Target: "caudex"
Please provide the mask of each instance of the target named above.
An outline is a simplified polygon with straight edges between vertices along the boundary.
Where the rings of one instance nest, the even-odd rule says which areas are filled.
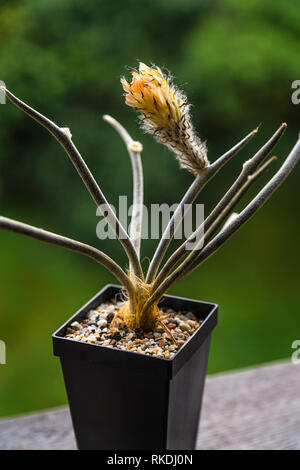
[[[175,155],[181,167],[186,169],[194,175],[194,179],[169,221],[151,261],[147,273],[143,272],[140,259],[140,252],[142,225],[143,189],[143,175],[141,159],[142,145],[132,139],[123,126],[110,116],[105,115],[104,119],[113,126],[125,143],[130,157],[133,173],[133,210],[129,234],[127,233],[111,208],[102,191],[74,143],[69,129],[61,127],[23,102],[4,87],[0,88],[14,104],[48,130],[64,149],[97,206],[106,208],[103,214],[128,256],[129,266],[128,270],[124,270],[115,261],[93,246],[4,217],[0,216],[0,228],[15,232],[86,255],[107,268],[123,286],[127,301],[113,323],[113,327],[125,325],[130,328],[155,329],[157,323],[164,327],[158,306],[159,301],[169,288],[188,275],[213,254],[245,223],[257,212],[287,177],[294,167],[300,157],[300,138],[296,143],[281,167],[260,191],[240,213],[232,213],[233,209],[254,182],[270,165],[276,157],[271,158],[264,162],[283,134],[286,128],[285,122],[256,153],[243,164],[239,175],[212,211],[190,237],[182,243],[162,266],[164,258],[176,230],[182,221],[184,204],[191,204],[205,186],[231,158],[235,156],[258,133],[256,128],[211,164],[208,160],[206,146],[197,135],[192,125],[187,98],[157,66],[149,67],[140,62],[138,70],[132,71],[131,81],[121,78],[127,105],[137,109],[143,129],[154,136],[157,141],[167,146]],[[188,243],[195,242],[193,249],[187,250]]]

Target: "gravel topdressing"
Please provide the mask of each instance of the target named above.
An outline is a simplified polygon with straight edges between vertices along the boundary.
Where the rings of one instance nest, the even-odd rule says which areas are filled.
[[[176,312],[172,309],[168,308],[166,309],[162,308],[161,311],[163,321],[167,327],[172,333],[177,342],[177,346],[172,340],[162,327],[158,325],[154,331],[149,332],[145,332],[140,328],[133,330],[126,328],[122,329],[110,328],[110,325],[116,313],[123,307],[124,303],[113,299],[99,305],[97,309],[89,311],[85,319],[80,323],[75,320],[67,330],[65,337],[75,340],[87,343],[98,344],[104,346],[138,353],[162,358],[169,359],[177,352],[200,325],[199,321],[192,312]]]

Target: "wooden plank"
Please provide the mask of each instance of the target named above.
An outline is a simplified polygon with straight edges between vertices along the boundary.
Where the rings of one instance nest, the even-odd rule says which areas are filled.
[[[267,449],[295,449],[300,450],[300,365],[296,365],[289,362],[284,362],[227,374],[215,375],[207,380],[204,397],[202,417],[197,442],[197,449],[234,449],[238,450]]]
[[[8,420],[0,420],[0,450],[71,450],[76,448],[69,409],[63,406],[62,408],[39,413],[32,414],[16,418],[12,418]]]
[[[255,368],[207,377],[201,422],[197,443],[197,449],[295,449],[300,450],[300,365],[295,365],[289,362],[283,362]],[[0,449],[36,449],[75,449],[75,442],[68,408],[62,408],[15,418],[0,420]]]

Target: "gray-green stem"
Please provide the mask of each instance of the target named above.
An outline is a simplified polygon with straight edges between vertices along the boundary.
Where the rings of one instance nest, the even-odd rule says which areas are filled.
[[[210,227],[246,182],[249,175],[253,174],[260,164],[274,148],[283,134],[286,128],[286,124],[284,122],[273,135],[257,153],[250,159],[244,163],[241,173],[213,210],[206,219],[186,241],[176,250],[163,267],[159,274],[154,282],[154,290],[161,284],[171,270],[177,263],[187,252],[186,247],[201,236],[204,228],[206,232]]]
[[[143,272],[135,249],[129,237],[109,204],[84,160],[72,141],[70,132],[68,129],[60,127],[43,115],[23,102],[4,87],[0,87],[14,104],[48,130],[56,139],[66,152],[81,178],[93,199],[98,206],[122,245],[137,276],[143,278]]]
[[[289,175],[300,158],[300,137],[294,147],[279,170],[277,172],[265,186],[249,204],[245,207],[243,211],[239,214],[218,233],[204,248],[201,252],[196,263],[192,266],[191,270],[185,272],[185,276],[195,269],[213,254],[238,230],[259,210]],[[153,304],[158,302],[164,294],[177,280],[182,279],[181,274],[183,274],[185,267],[182,263],[161,285],[151,296],[144,306],[142,316]]]
[[[143,207],[144,186],[143,181],[143,171],[141,157],[142,144],[133,140],[125,128],[114,118],[108,115],[104,115],[103,119],[114,127],[125,143],[131,161],[133,176],[133,205],[130,229],[130,238],[136,250],[138,256],[140,259],[140,252],[142,229]]]
[[[234,208],[242,198],[251,186],[258,178],[259,176],[267,170],[272,162],[278,158],[276,157],[272,157],[266,162],[253,174],[248,176],[246,181],[242,187],[241,187],[230,201],[224,208],[220,214],[214,220],[210,220],[207,227],[205,223],[205,232],[203,236],[197,244],[194,250],[186,259],[184,263],[186,267],[182,266],[181,274],[177,279],[176,277],[176,282],[180,280],[190,271],[191,267],[197,263],[197,259],[199,258],[205,243],[207,244],[208,242],[214,235],[219,229],[228,217]],[[238,214],[235,214],[236,217]]]
[[[254,136],[257,132],[257,129],[255,129],[232,148],[220,157],[213,163],[204,169],[202,173],[197,176],[182,199],[170,220],[163,234],[149,267],[146,279],[148,283],[152,283],[154,279],[165,254],[178,227],[182,220],[184,212],[183,210],[185,205],[193,203],[200,192],[206,185],[228,161],[238,153]]]
[[[118,280],[129,293],[133,293],[133,286],[131,281],[122,269],[109,257],[97,249],[91,246],[75,240],[23,223],[15,220],[0,216],[0,228],[6,230],[24,235],[38,240],[76,252],[89,257],[109,270]]]

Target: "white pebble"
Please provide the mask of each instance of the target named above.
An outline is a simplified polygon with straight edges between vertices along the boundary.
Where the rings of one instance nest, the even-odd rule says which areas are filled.
[[[106,327],[107,325],[107,321],[104,319],[100,319],[97,323],[97,324],[100,328],[102,327]]]
[[[91,310],[88,315],[88,318],[91,319],[91,318],[96,316],[97,314],[98,316],[98,312],[95,310]]]
[[[185,331],[189,332],[190,330],[189,324],[188,326],[186,323],[182,322],[179,324],[179,328],[183,331]]]
[[[86,339],[90,342],[96,342],[96,336],[92,334]]]

